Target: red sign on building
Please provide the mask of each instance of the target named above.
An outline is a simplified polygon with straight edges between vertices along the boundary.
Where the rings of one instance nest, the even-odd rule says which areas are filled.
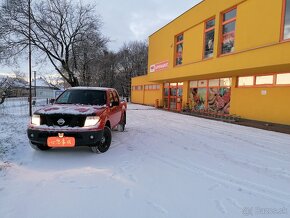
[[[169,66],[169,62],[167,61],[162,61],[164,62],[159,62],[161,63],[154,64],[150,66],[150,73],[159,71],[167,69]]]

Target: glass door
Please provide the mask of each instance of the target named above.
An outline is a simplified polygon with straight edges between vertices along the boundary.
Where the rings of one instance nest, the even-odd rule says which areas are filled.
[[[181,111],[182,103],[183,85],[183,83],[165,83],[164,86],[164,108],[170,110],[174,110]]]

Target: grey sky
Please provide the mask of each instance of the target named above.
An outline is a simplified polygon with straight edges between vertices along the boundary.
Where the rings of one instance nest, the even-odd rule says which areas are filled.
[[[109,45],[111,49],[116,50],[126,41],[147,39],[150,34],[151,34],[199,2],[200,0],[150,0],[143,1],[129,0],[124,1],[116,0],[97,0],[97,10],[100,14],[104,22],[103,29],[105,35],[109,36],[112,41]],[[93,0],[85,0],[89,2]]]
[[[104,35],[110,38],[109,49],[116,51],[122,46],[124,42],[128,42],[134,40],[144,40],[148,38],[148,36],[175,18],[201,1],[202,0],[148,0],[144,1],[128,0],[124,1],[116,0],[81,0],[85,3],[91,3],[96,4],[96,10],[102,18],[103,23],[102,30]],[[28,72],[28,65],[25,60],[20,66],[6,67],[0,65],[0,74],[12,72],[14,70],[19,70],[23,72]],[[34,65],[33,67],[35,71],[46,73],[52,69],[47,65],[46,67],[42,65],[40,66]]]

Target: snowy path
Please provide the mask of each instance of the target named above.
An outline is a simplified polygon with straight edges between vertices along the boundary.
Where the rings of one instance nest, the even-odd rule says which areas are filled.
[[[108,153],[96,155],[86,148],[70,149],[58,149],[45,152],[34,151],[29,147],[25,132],[28,117],[7,115],[0,118],[0,146],[7,148],[6,155],[0,155],[0,212],[0,217],[105,217],[146,218],[150,217],[195,218],[214,218],[267,217],[271,218],[290,217],[290,135],[282,134],[187,116],[153,109],[155,108],[129,104],[127,119],[127,130],[123,133],[114,131],[112,145]],[[1,160],[9,159],[9,165]],[[12,154],[8,151],[10,147],[14,149]]]

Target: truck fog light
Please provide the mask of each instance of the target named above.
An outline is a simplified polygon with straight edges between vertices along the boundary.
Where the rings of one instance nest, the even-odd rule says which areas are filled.
[[[34,134],[33,133],[30,135],[32,139],[33,137],[34,139]]]
[[[93,140],[94,138],[93,134],[92,136],[91,134],[90,139]]]

